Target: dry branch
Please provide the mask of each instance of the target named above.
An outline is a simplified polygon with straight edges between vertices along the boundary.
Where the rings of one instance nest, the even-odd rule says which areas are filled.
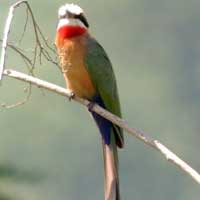
[[[96,104],[90,109],[93,111],[117,125],[125,130],[131,135],[135,137],[146,144],[152,147],[163,155],[164,155],[167,160],[173,163],[177,166],[184,172],[188,175],[192,177],[199,185],[200,183],[200,174],[196,171],[189,165],[181,159],[175,154],[160,142],[146,135],[141,131],[137,129],[133,128],[130,127],[126,121],[114,115]],[[29,83],[34,85],[40,88],[43,88],[56,93],[60,95],[65,96],[69,98],[71,97],[71,92],[61,87],[56,85],[34,77],[28,75],[23,73],[12,70],[4,70],[3,74],[10,77]],[[74,96],[73,100],[87,107],[88,106],[90,102],[87,100]]]
[[[50,54],[53,53],[55,56],[56,52],[54,48],[53,48],[49,45],[47,40],[43,34],[41,30],[34,17],[32,10],[30,6],[26,0],[22,0],[15,3],[11,6],[10,7],[6,21],[4,31],[2,43],[2,47],[0,65],[0,82],[2,78],[2,74],[5,66],[6,56],[6,51],[7,47],[10,47],[20,55],[29,68],[29,72],[33,75],[33,70],[35,67],[37,56],[41,65],[42,61],[42,56],[48,61],[58,66],[56,59],[57,58],[53,59]],[[21,5],[23,3],[26,7],[26,19],[23,32],[21,37],[19,41],[21,42],[24,36],[27,26],[28,20],[28,16],[30,13],[30,17],[34,30],[35,42],[33,59],[28,58],[19,48],[10,43],[8,43],[8,39],[14,14],[15,9]]]
[[[3,36],[1,57],[0,64],[0,81],[3,75],[23,81],[29,83],[30,85],[34,85],[40,88],[43,88],[69,98],[71,98],[71,92],[61,87],[51,83],[47,82],[26,74],[12,70],[4,70],[6,54],[6,48],[9,46],[14,50],[24,59],[26,64],[32,69],[28,71],[33,75],[32,72],[35,66],[37,56],[38,56],[41,64],[41,55],[47,60],[57,65],[57,63],[51,57],[48,51],[54,52],[54,50],[50,47],[40,29],[34,17],[32,10],[27,1],[18,1],[10,7],[9,13],[7,18]],[[163,155],[169,161],[173,163],[177,166],[184,172],[188,175],[192,177],[200,185],[200,176],[192,167],[182,160],[165,146],[157,140],[151,138],[146,135],[141,131],[137,129],[129,127],[126,121],[114,115],[96,104],[90,109],[93,111],[112,122],[125,130],[130,134],[146,144],[147,145],[152,147]],[[11,24],[14,13],[14,9],[21,4],[26,4],[27,8],[27,18],[22,36],[21,41],[24,35],[26,29],[28,18],[28,13],[30,14],[34,28],[35,40],[34,55],[32,60],[30,59],[17,48],[11,44],[8,43],[8,38]],[[73,100],[87,107],[90,103],[89,101],[75,96]],[[18,105],[25,103],[30,96],[30,92],[25,100],[17,104]],[[41,42],[41,40],[43,41],[45,46],[48,50],[45,49]]]
[[[17,7],[21,4],[27,2],[25,1],[19,1],[17,2],[10,7],[9,12],[5,25],[3,38],[2,47],[1,55],[0,66],[0,82],[2,78],[2,74],[4,69],[6,54],[7,45],[8,41],[8,38],[10,30],[11,23],[14,15],[14,11],[16,7]]]

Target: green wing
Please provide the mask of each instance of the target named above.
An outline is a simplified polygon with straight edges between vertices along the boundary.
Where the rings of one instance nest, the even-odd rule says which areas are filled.
[[[101,99],[102,99],[107,110],[120,117],[121,117],[121,113],[120,104],[117,87],[116,83],[116,79],[113,70],[112,65],[106,53],[101,45],[93,38],[92,39],[89,35],[87,42],[86,59],[87,70],[95,87],[97,91],[97,94],[100,95]],[[117,139],[119,139],[121,144],[122,145],[118,144],[119,146],[123,146],[123,134],[122,129],[115,125],[113,125],[114,129],[114,131],[116,134]]]

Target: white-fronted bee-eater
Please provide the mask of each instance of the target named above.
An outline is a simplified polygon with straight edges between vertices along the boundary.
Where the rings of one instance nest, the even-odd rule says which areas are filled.
[[[58,16],[59,20],[57,28],[56,41],[55,41],[60,60],[60,63],[67,87],[73,94],[86,99],[101,106],[116,115],[121,117],[120,105],[115,77],[111,63],[105,51],[102,47],[89,33],[89,25],[83,10],[78,5],[72,4],[66,4],[61,6],[58,12]],[[118,163],[117,147],[122,148],[124,144],[123,134],[122,129],[89,109],[101,134],[102,138],[105,173],[105,189],[106,191],[105,200],[120,200],[119,186]]]

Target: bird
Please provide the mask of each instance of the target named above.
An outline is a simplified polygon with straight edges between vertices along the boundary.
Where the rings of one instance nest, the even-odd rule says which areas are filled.
[[[60,61],[60,65],[66,84],[67,89],[69,90],[71,94],[89,100],[93,104],[97,104],[112,113],[120,117],[121,117],[121,111],[116,79],[110,59],[104,49],[90,33],[89,30],[89,24],[84,11],[80,6],[72,3],[68,3],[58,8],[58,23],[56,33],[55,43]],[[100,132],[102,140],[105,178],[105,200],[120,200],[118,164],[118,148],[124,148],[124,143],[123,131],[124,130],[91,110],[93,109],[88,109],[90,112]]]

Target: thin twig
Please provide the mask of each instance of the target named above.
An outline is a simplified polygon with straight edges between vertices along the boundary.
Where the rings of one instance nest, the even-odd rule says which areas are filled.
[[[7,46],[11,48],[13,50],[18,54],[20,55],[20,57],[26,61],[26,66],[30,67],[29,68],[29,72],[33,72],[32,71],[31,69],[33,64],[32,63],[32,62],[29,57],[25,55],[26,54],[22,52],[24,51],[18,47],[17,47],[14,45],[10,43],[8,43]]]
[[[28,8],[26,8],[26,18],[23,30],[22,34],[18,42],[20,44],[22,41],[24,37],[28,23],[29,16],[28,13]]]
[[[53,53],[56,54],[56,53],[55,49],[51,47],[48,43],[48,41],[43,34],[38,24],[37,23],[33,14],[33,12],[28,2],[25,2],[29,13],[30,13],[33,25],[35,36],[36,43],[35,48],[34,63],[33,67],[35,65],[37,54],[38,46],[39,48],[39,62],[41,65],[42,61],[42,55],[48,61],[54,64],[59,67],[58,62],[55,61],[57,60],[52,59],[49,52],[45,49],[40,40],[40,37],[43,43],[44,41],[44,44],[48,50],[49,50]]]
[[[28,21],[28,14],[30,14],[33,25],[35,38],[35,42],[34,53],[33,58],[31,62],[26,59],[25,56],[23,56],[26,61],[28,61],[29,64],[32,63],[30,70],[31,74],[32,73],[36,63],[37,58],[39,58],[39,62],[41,65],[42,61],[42,56],[48,61],[54,64],[60,69],[57,60],[52,58],[49,52],[47,51],[49,50],[50,52],[56,55],[56,53],[55,49],[48,44],[48,41],[43,34],[41,30],[34,17],[32,10],[30,6],[26,0],[22,0],[15,3],[10,7],[5,25],[3,38],[0,65],[0,82],[2,78],[3,69],[4,70],[6,55],[6,50],[9,45],[8,46],[8,41],[9,33],[11,28],[11,24],[14,14],[14,10],[22,4],[25,4],[27,9],[26,12],[26,19],[24,27],[21,38],[20,38],[19,42],[21,42],[24,36],[27,27]],[[45,49],[42,43],[43,43],[48,50]]]
[[[1,104],[1,107],[8,109],[12,109],[23,105],[27,103],[29,100],[31,96],[32,85],[29,83],[29,86],[25,88],[24,87],[24,92],[28,93],[24,99],[20,101],[19,101],[16,103],[9,105],[8,105],[4,103]]]
[[[116,116],[99,106],[95,104],[92,108],[91,110],[97,113],[103,117],[107,119],[125,130],[130,134],[146,144],[152,147],[163,155],[164,155],[167,160],[171,162],[177,166],[184,172],[188,175],[192,177],[199,185],[200,183],[200,174],[196,171],[189,165],[181,159],[159,141],[152,138],[148,136],[141,131],[137,129],[129,127],[128,123],[124,120]],[[3,74],[10,77],[26,82],[27,82],[39,87],[39,88],[43,88],[56,93],[63,96],[70,97],[71,97],[71,92],[61,87],[56,85],[39,79],[25,74],[23,73],[12,70],[4,70]],[[85,106],[88,106],[90,102],[87,100],[74,96],[73,100]]]
[[[42,61],[42,56],[48,61],[58,66],[58,62],[56,60],[56,55],[55,49],[48,44],[48,41],[43,34],[41,30],[34,17],[32,10],[27,1],[23,0],[24,1],[19,1],[15,3],[10,7],[4,30],[4,36],[2,41],[0,38],[0,42],[2,42],[2,49],[1,60],[3,64],[2,64],[0,69],[3,70],[5,65],[6,53],[7,48],[9,47],[17,53],[21,57],[25,64],[25,65],[28,69],[29,73],[33,76],[34,76],[34,70],[37,59],[39,59],[39,62],[41,65]],[[31,21],[33,25],[34,31],[35,40],[35,44],[33,53],[33,57],[31,58],[25,54],[24,50],[21,49],[14,44],[10,42],[8,42],[9,38],[9,33],[11,28],[11,24],[13,19],[14,14],[14,10],[22,4],[25,4],[26,8],[26,18],[22,34],[18,42],[19,43],[21,43],[25,34],[27,28],[29,17],[29,13],[30,15]],[[31,84],[28,88],[28,92],[29,91],[26,98],[23,99],[23,100],[11,105],[2,104],[1,106],[5,108],[13,108],[18,106],[23,105],[30,99],[31,91]],[[52,52],[51,53],[55,54],[55,59],[51,57],[50,53],[48,51]],[[3,71],[0,71],[0,77],[2,77],[2,75]],[[44,42],[44,47],[43,45]]]

